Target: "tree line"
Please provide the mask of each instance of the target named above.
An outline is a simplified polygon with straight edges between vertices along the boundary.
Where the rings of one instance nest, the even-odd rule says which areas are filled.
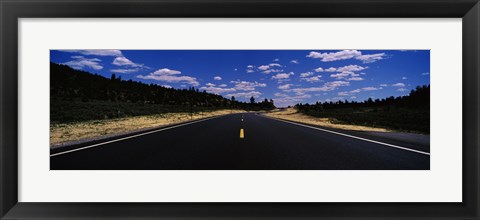
[[[94,101],[136,103],[144,105],[149,104],[176,106],[189,106],[225,109],[230,108],[249,110],[267,110],[275,108],[273,100],[264,100],[256,103],[252,96],[249,102],[242,102],[235,99],[235,97],[227,98],[220,95],[208,93],[197,88],[191,87],[183,89],[168,88],[154,84],[148,84],[131,80],[124,80],[119,76],[112,74],[110,79],[100,75],[74,69],[66,65],[50,63],[50,94],[52,101],[69,101],[90,102]]]
[[[317,102],[314,104],[305,104],[299,103],[294,106],[300,111],[306,112],[309,111],[320,111],[332,109],[355,108],[378,107],[390,107],[403,108],[423,110],[430,110],[430,85],[424,85],[422,86],[418,86],[414,89],[410,91],[409,95],[396,97],[392,96],[386,98],[380,99],[374,99],[370,98],[366,100],[360,102],[344,100],[345,101],[340,100],[333,102],[334,101]]]
[[[430,134],[430,85],[425,85],[417,87],[408,94],[410,95],[395,97],[391,96],[383,99],[374,99],[370,98],[360,102],[344,100],[340,100],[335,102],[317,102],[314,104],[297,104],[296,107],[299,111],[307,115],[324,118],[329,118],[332,123],[343,123],[368,126],[379,127],[396,130],[421,133],[426,134]]]

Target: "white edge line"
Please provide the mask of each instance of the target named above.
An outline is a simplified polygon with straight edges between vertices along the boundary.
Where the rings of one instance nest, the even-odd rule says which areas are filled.
[[[172,126],[171,127],[161,128],[157,130],[147,132],[130,136],[113,140],[92,145],[74,149],[57,153],[55,154],[51,154],[50,157],[53,157],[65,154],[74,152],[91,148],[107,144],[124,140],[133,138],[150,134],[158,132],[175,128],[192,124],[208,120],[224,116],[226,115],[219,115],[221,116],[217,116],[186,123],[181,124]]]
[[[328,130],[316,127],[306,125],[289,121],[261,115],[263,117],[279,121],[287,123],[295,124],[296,125],[305,127],[322,131],[331,133],[348,137],[361,140],[378,144],[383,145],[394,148],[396,148],[417,153],[427,155],[431,156],[430,155],[430,153],[412,149],[399,146],[391,144],[381,142],[368,139],[355,136],[342,133]]]

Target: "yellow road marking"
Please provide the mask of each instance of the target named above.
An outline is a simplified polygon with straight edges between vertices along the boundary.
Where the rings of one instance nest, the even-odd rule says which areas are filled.
[[[244,138],[244,129],[240,129],[240,138]]]

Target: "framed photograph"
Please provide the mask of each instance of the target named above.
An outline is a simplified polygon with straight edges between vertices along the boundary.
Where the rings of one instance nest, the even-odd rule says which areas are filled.
[[[1,147],[1,219],[89,219],[112,218],[141,219],[226,218],[265,219],[287,218],[292,219],[479,219],[479,151],[478,147],[479,41],[480,6],[477,0],[454,1],[432,0],[400,1],[295,1],[285,0],[263,1],[99,1],[79,0],[49,1],[1,1]]]

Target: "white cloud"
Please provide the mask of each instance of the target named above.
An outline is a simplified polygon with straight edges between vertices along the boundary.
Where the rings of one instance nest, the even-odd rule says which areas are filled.
[[[227,87],[227,85],[226,84],[223,84],[219,85],[219,87]]]
[[[141,69],[137,68],[134,68],[136,69],[111,69],[110,72],[117,73],[124,73],[124,74],[137,72]]]
[[[381,60],[387,55],[384,53],[377,53],[379,54],[374,54],[362,55],[355,57],[355,59],[363,61],[363,63],[370,63],[375,62],[379,60]]]
[[[318,72],[324,72],[324,69],[320,67],[317,68],[313,71]]]
[[[100,64],[101,60],[97,58],[86,58],[82,56],[72,56],[73,60],[63,63],[64,64],[69,66],[72,68],[82,70],[85,68],[89,68],[95,70],[99,70],[103,69],[103,66]]]
[[[402,77],[402,80],[406,80],[408,78],[406,77]]]
[[[354,58],[363,62],[364,63],[369,63],[376,62],[376,61],[384,59],[386,55],[385,53],[369,54],[362,54],[362,52],[357,50],[342,50],[342,51],[326,53],[321,53],[313,51],[310,52],[306,57],[314,58],[315,59],[319,59],[323,62],[329,62],[334,61],[345,60]]]
[[[283,107],[288,106],[292,106],[298,103],[298,102],[302,102],[302,101],[311,97],[311,95],[307,94],[298,95],[294,96],[290,96],[286,94],[278,93],[273,94],[279,98],[274,98],[273,100],[276,106]]]
[[[361,54],[361,52],[356,50],[343,50],[343,51],[327,53],[321,53],[313,51],[309,53],[306,57],[308,57],[316,59],[321,59],[321,61],[326,62],[341,60],[350,59],[354,57],[362,55]]]
[[[255,66],[251,65],[248,65],[246,71],[248,73],[252,73],[256,71],[254,70],[255,68]]]
[[[361,89],[364,91],[375,91],[380,89],[382,88],[370,87],[365,87]]]
[[[349,77],[350,77],[349,80],[357,80],[355,81],[363,80],[363,78],[357,77],[360,75],[354,72],[359,71],[361,71],[366,69],[369,67],[364,67],[356,65],[347,65],[349,66],[345,66],[336,68],[329,68],[329,71],[334,70],[340,73],[331,74],[330,77],[338,79],[343,79]]]
[[[330,77],[338,79],[343,79],[347,77],[357,77],[360,75],[353,72],[349,72],[347,71],[345,72],[338,73],[334,74],[331,74]]]
[[[248,92],[244,92],[228,94],[225,96],[229,97],[234,96],[237,98],[241,98],[241,97],[245,98],[249,98],[253,96],[254,98],[258,98],[262,93],[257,91],[252,91]]]
[[[224,88],[220,86],[216,87],[216,85],[211,83],[207,83],[206,86],[202,87],[200,87],[200,90],[204,90],[209,93],[219,94],[229,92],[234,92],[237,90],[234,88]],[[223,85],[227,86],[224,84],[223,84]]]
[[[347,91],[339,92],[338,95],[341,96],[349,96],[353,94],[359,93],[363,90],[361,89],[354,89],[356,90]]]
[[[272,61],[276,62],[281,61],[277,58],[276,58]]]
[[[301,78],[301,81],[305,81],[313,83],[313,82],[317,82],[322,81],[319,79],[323,76],[318,75],[318,76],[309,77],[305,78]]]
[[[262,73],[269,74],[273,72],[281,72],[284,70],[276,69],[276,67],[283,67],[280,64],[276,63],[270,63],[270,64],[258,66],[260,67],[256,68],[260,71],[262,71]]]
[[[161,69],[160,69],[152,73],[152,74],[157,75],[174,75],[181,74],[181,72],[176,70],[172,70],[167,68],[163,68]]]
[[[149,79],[153,80],[166,82],[173,83],[180,83],[182,82],[187,83],[194,86],[198,86],[199,84],[195,77],[185,76],[176,76],[182,73],[181,72],[176,70],[172,70],[167,68],[163,68],[144,76],[145,75],[138,75],[137,78],[145,79]]]
[[[291,60],[290,63],[297,64],[299,64],[299,61],[297,60]]]
[[[350,83],[345,81],[332,81],[334,82],[329,82],[325,83],[326,86],[333,87],[347,86],[351,84]]]
[[[174,88],[172,86],[165,84],[166,85],[161,85],[162,87],[169,88]]]
[[[311,72],[306,72],[304,73],[300,73],[300,77],[303,78],[311,76],[315,73]]]
[[[397,87],[405,87],[405,84],[403,83],[395,83],[397,84],[392,84],[392,86]]]
[[[255,90],[256,87],[265,87],[268,85],[264,83],[253,82],[243,81],[238,80],[229,82],[235,84],[234,88],[237,90],[246,91],[250,91]]]
[[[326,72],[335,72],[336,70],[336,68],[332,67],[329,68],[324,70]]]
[[[117,66],[121,66],[136,67],[143,67],[143,64],[138,64],[133,62],[127,58],[125,57],[117,57],[113,60],[112,64]]]
[[[380,86],[379,88],[373,87],[364,87],[364,88],[352,90],[351,91],[347,91],[339,92],[338,95],[341,96],[350,96],[363,91],[374,91],[382,89]]]
[[[261,65],[263,66],[259,66],[258,69],[264,71],[269,69],[271,67],[267,65]]]
[[[280,72],[284,71],[280,69],[271,69],[263,71],[263,73],[267,74],[279,72]]]
[[[406,91],[406,89],[404,88],[400,88],[396,90],[402,92]]]
[[[365,80],[363,78],[359,77],[353,77],[346,79],[349,81],[360,81]]]
[[[380,84],[381,87],[387,87],[389,85],[385,84]]]
[[[219,81],[217,80],[221,80],[223,79],[219,76],[216,76],[212,79]]]
[[[335,90],[337,87],[348,86],[350,85],[350,83],[346,81],[335,81],[331,82],[328,82],[323,85],[324,86],[316,87],[301,88],[297,88],[290,90],[298,94],[302,94],[306,92],[323,92]]]
[[[420,75],[429,75],[431,73],[427,72],[425,72]]]
[[[287,90],[291,88],[290,87],[294,84],[283,84],[285,85],[281,85],[276,88],[283,90]]]
[[[78,53],[83,55],[87,55],[104,56],[115,56],[120,57],[118,56],[123,56],[121,51],[119,50],[59,50],[63,52]]]
[[[279,80],[284,79],[288,79],[291,75],[295,75],[294,74],[293,72],[288,72],[290,73],[283,73],[277,74],[274,76],[272,76],[272,79],[276,79]]]
[[[340,67],[335,71],[340,72],[352,72],[361,71],[366,69],[369,67],[364,67],[356,65],[350,65],[346,66]]]

